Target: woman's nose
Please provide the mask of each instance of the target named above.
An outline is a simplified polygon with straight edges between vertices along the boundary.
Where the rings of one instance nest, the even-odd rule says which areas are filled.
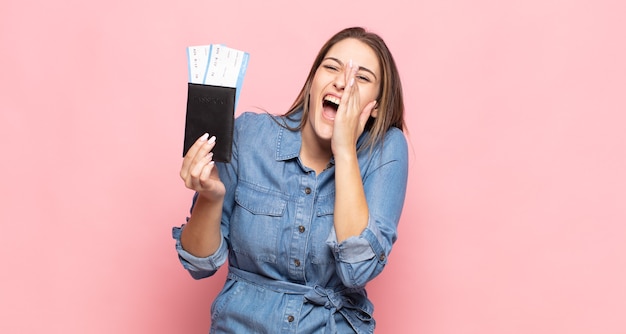
[[[334,82],[334,87],[340,90],[342,90],[346,87],[345,72],[343,71],[338,71],[335,77]]]

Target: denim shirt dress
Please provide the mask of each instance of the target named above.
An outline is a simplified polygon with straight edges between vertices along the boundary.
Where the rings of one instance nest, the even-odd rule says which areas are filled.
[[[361,234],[338,243],[333,227],[335,194],[334,167],[332,161],[320,175],[302,164],[299,155],[302,132],[289,130],[277,124],[276,120],[292,127],[297,125],[302,115],[301,111],[292,119],[248,112],[239,116],[235,122],[232,159],[230,163],[216,163],[221,179],[226,187],[221,226],[222,241],[218,250],[211,256],[199,258],[187,253],[180,245],[180,235],[184,225],[172,229],[180,262],[196,280],[213,275],[224,263],[228,263],[228,274],[224,287],[211,305],[211,333],[374,333],[373,303],[367,298],[365,285],[383,270],[397,235],[397,228],[404,202],[408,172],[408,151],[406,139],[399,129],[393,128],[386,133],[384,145],[378,144],[371,150],[367,148],[359,152],[358,159],[369,211],[368,226]],[[358,146],[369,136],[366,131],[359,139]]]

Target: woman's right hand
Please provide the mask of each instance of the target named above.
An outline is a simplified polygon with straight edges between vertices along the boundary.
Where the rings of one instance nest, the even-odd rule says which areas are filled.
[[[209,133],[205,133],[191,146],[183,160],[180,175],[184,182],[186,187],[197,192],[201,196],[210,201],[218,200],[223,198],[225,194],[225,187],[219,178],[218,171],[212,159],[213,155],[212,150],[215,146],[216,136],[209,137]]]

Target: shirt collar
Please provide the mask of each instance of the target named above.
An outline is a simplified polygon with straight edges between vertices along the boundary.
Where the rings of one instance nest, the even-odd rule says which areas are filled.
[[[298,157],[301,149],[302,139],[301,130],[293,131],[283,126],[279,126],[276,154],[276,160],[289,160]],[[302,109],[293,114],[292,120],[285,117],[280,117],[277,121],[282,122],[288,127],[294,128],[299,126],[302,115]]]
[[[276,154],[276,160],[281,161],[292,159],[298,157],[299,155],[302,143],[302,139],[301,130],[294,131],[290,130],[283,126],[279,126]],[[279,117],[278,122],[282,122],[287,126],[291,128],[296,128],[300,123],[302,116],[303,110],[301,109],[292,115],[294,116],[290,119],[283,117]],[[364,131],[357,141],[357,148],[361,146],[369,134],[369,131]],[[331,157],[331,161],[329,163],[329,167],[334,165],[334,157]]]

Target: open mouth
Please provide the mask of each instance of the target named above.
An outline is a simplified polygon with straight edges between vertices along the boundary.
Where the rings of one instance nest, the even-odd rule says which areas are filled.
[[[327,118],[331,120],[334,120],[337,110],[339,106],[340,100],[338,97],[330,95],[326,95],[323,100],[322,106],[323,108],[323,115]]]

